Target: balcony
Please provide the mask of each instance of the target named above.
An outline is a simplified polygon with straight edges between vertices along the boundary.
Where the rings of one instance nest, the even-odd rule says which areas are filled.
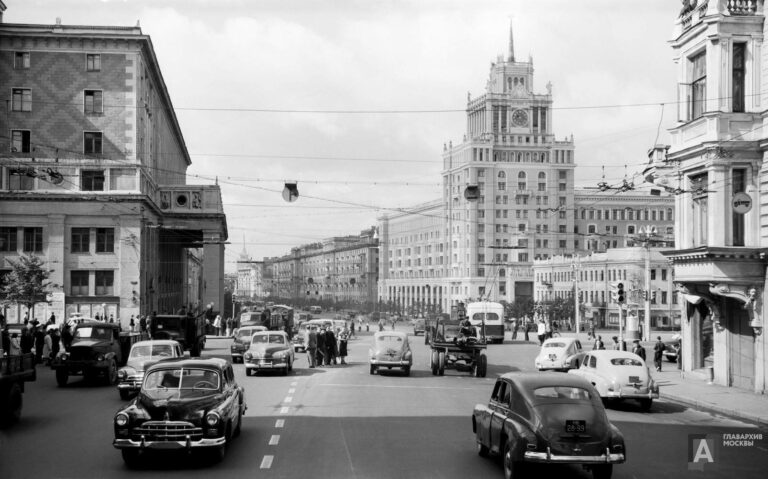
[[[714,15],[737,16],[755,16],[763,14],[763,2],[759,0],[706,0],[697,2],[694,0],[690,0],[683,7],[680,13],[676,27],[675,36],[679,36],[691,28],[702,23],[703,17]]]
[[[159,206],[163,212],[173,214],[224,214],[220,190],[218,186],[212,185],[174,185],[172,186],[158,186]]]

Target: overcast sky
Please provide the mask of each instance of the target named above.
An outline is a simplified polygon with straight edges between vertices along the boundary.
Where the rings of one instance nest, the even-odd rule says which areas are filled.
[[[558,140],[573,134],[576,146],[576,186],[595,186],[603,164],[610,184],[641,171],[653,142],[668,143],[667,129],[676,118],[676,74],[668,41],[681,3],[673,0],[414,0],[410,1],[332,0],[6,0],[5,23],[53,24],[58,16],[66,26],[86,24],[132,26],[139,20],[143,33],[150,35],[193,161],[187,183],[211,184],[218,176],[228,221],[227,271],[232,271],[243,244],[254,259],[287,254],[291,247],[341,235],[355,234],[374,224],[381,213],[441,198],[441,155],[444,142],[460,143],[465,129],[467,91],[474,97],[483,93],[491,62],[507,51],[510,20],[513,24],[516,58],[534,58],[534,92],[543,94],[551,81],[554,100],[554,132]],[[279,195],[285,180],[298,180],[299,200],[289,205]]]

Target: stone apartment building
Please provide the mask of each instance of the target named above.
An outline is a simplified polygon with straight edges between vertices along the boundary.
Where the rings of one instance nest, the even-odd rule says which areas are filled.
[[[51,271],[52,293],[33,310],[38,320],[54,313],[61,319],[74,312],[112,316],[126,323],[131,315],[174,311],[183,306],[193,309],[211,304],[217,309],[223,300],[224,241],[228,239],[219,186],[186,185],[186,173],[191,161],[149,36],[136,27],[63,25],[59,20],[53,25],[0,23],[0,82],[5,88],[6,113],[0,116],[0,278],[10,272],[11,262],[23,254],[40,256]],[[5,315],[13,323],[24,314],[20,306],[6,306]]]

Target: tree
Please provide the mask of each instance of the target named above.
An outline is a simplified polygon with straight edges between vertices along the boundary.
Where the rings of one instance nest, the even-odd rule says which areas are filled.
[[[507,312],[509,317],[512,317],[517,319],[521,319],[525,316],[533,316],[534,303],[532,298],[525,298],[523,299],[517,300],[505,306]]]
[[[0,301],[4,304],[20,304],[26,306],[28,311],[33,311],[35,303],[46,301],[46,295],[52,285],[48,280],[50,272],[44,268],[44,263],[39,257],[32,255],[28,256],[22,255],[18,261],[8,260],[12,267],[11,271],[6,277],[6,281],[0,288]]]

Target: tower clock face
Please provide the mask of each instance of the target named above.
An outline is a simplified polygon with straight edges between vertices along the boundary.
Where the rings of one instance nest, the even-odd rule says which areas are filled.
[[[523,127],[527,126],[528,122],[528,115],[525,110],[517,109],[512,114],[512,122],[514,126],[519,127]]]

